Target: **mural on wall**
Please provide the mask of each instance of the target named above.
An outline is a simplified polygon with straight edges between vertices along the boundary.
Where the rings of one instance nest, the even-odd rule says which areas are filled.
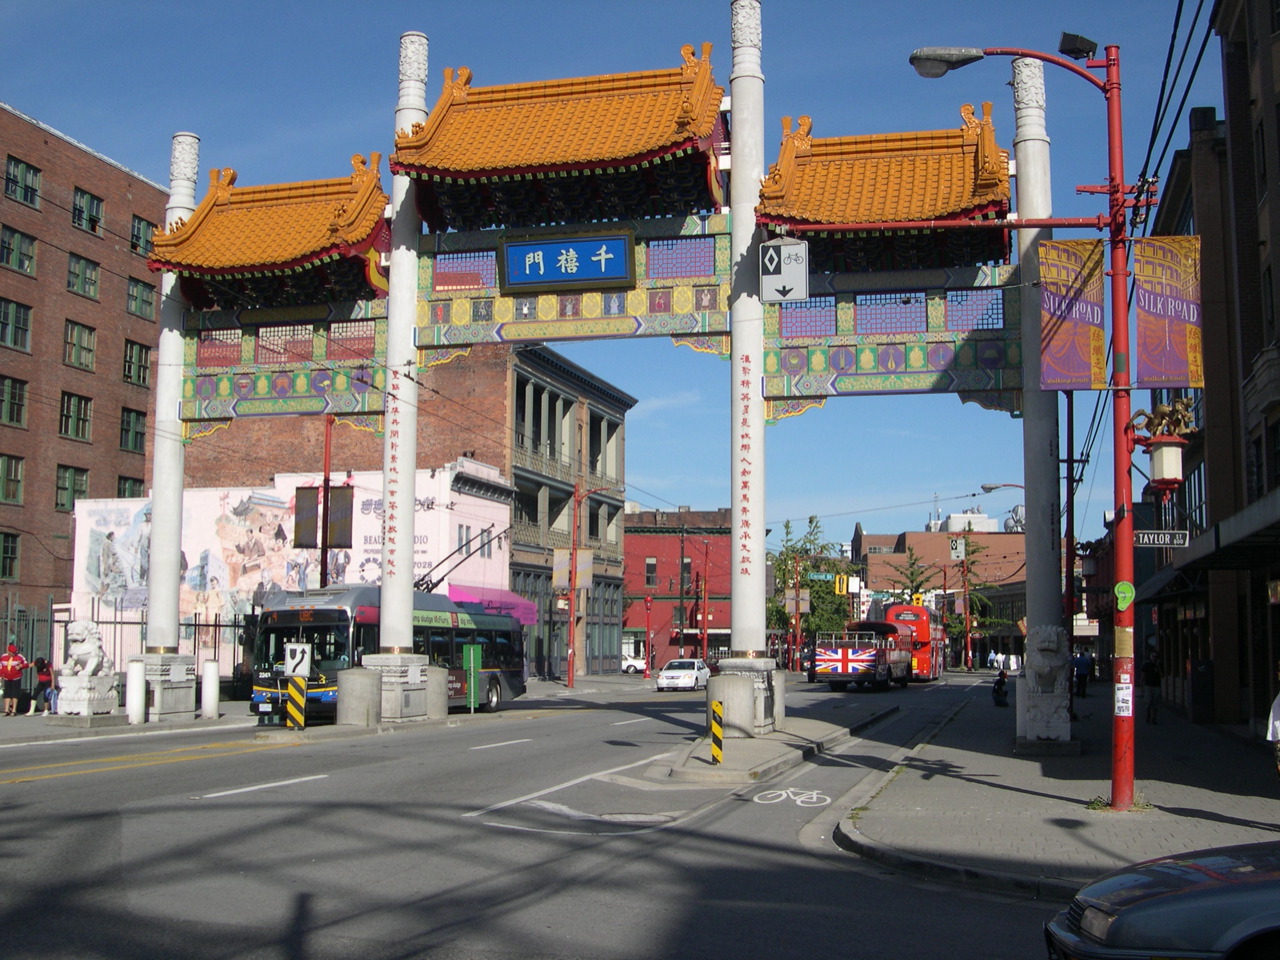
[[[321,485],[316,474],[277,474],[272,487],[191,489],[185,491],[179,605],[183,624],[225,622],[252,612],[275,593],[320,587],[320,550],[293,548],[296,488]],[[151,510],[149,499],[84,500],[76,502],[76,543],[72,604],[77,616],[91,618],[104,608],[128,616],[140,615],[146,609],[151,535]],[[458,575],[467,582],[506,587],[508,574],[507,556],[499,539],[511,523],[509,501],[453,489],[453,466],[435,472],[418,472],[415,502],[414,573],[419,577],[447,559],[447,569],[457,565]],[[381,473],[351,472],[330,482],[355,487],[351,546],[328,550],[328,583],[378,584],[381,580],[382,528]],[[499,491],[506,487],[495,467],[469,462],[465,470],[469,478],[487,480]],[[456,555],[459,538],[476,537],[495,541],[500,549]]]

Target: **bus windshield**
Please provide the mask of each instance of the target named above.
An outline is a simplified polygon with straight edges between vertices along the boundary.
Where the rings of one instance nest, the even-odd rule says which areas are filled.
[[[255,668],[261,670],[272,670],[283,669],[285,644],[299,642],[312,644],[312,668],[319,671],[343,669],[351,665],[350,629],[348,624],[283,623],[273,622],[260,630],[255,651]]]

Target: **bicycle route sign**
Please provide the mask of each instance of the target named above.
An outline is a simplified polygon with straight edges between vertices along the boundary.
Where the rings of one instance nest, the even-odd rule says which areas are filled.
[[[806,241],[785,237],[760,244],[760,290],[762,303],[776,303],[808,300],[809,293],[808,245]]]

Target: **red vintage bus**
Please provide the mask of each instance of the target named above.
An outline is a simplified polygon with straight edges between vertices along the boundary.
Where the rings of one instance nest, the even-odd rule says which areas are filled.
[[[920,681],[932,681],[943,675],[946,658],[946,639],[940,622],[934,611],[922,606],[899,604],[889,606],[884,614],[885,620],[910,628],[914,636],[911,645],[912,679]]]

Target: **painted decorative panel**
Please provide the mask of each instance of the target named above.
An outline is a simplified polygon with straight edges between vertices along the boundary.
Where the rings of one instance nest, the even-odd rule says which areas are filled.
[[[637,336],[702,336],[728,333],[730,239],[727,215],[705,217],[667,218],[606,225],[597,224],[542,231],[532,235],[551,258],[558,236],[568,242],[610,226],[634,232],[634,284],[622,289],[615,287],[502,292],[496,253],[500,240],[514,239],[493,231],[442,234],[424,238],[419,275],[418,346],[426,349],[458,347],[487,342],[549,341]]]
[[[1020,301],[1014,265],[955,269],[810,276],[810,299],[797,302],[765,305],[764,394],[772,402],[833,396],[914,392],[1002,393],[1019,389],[1022,383]]]

